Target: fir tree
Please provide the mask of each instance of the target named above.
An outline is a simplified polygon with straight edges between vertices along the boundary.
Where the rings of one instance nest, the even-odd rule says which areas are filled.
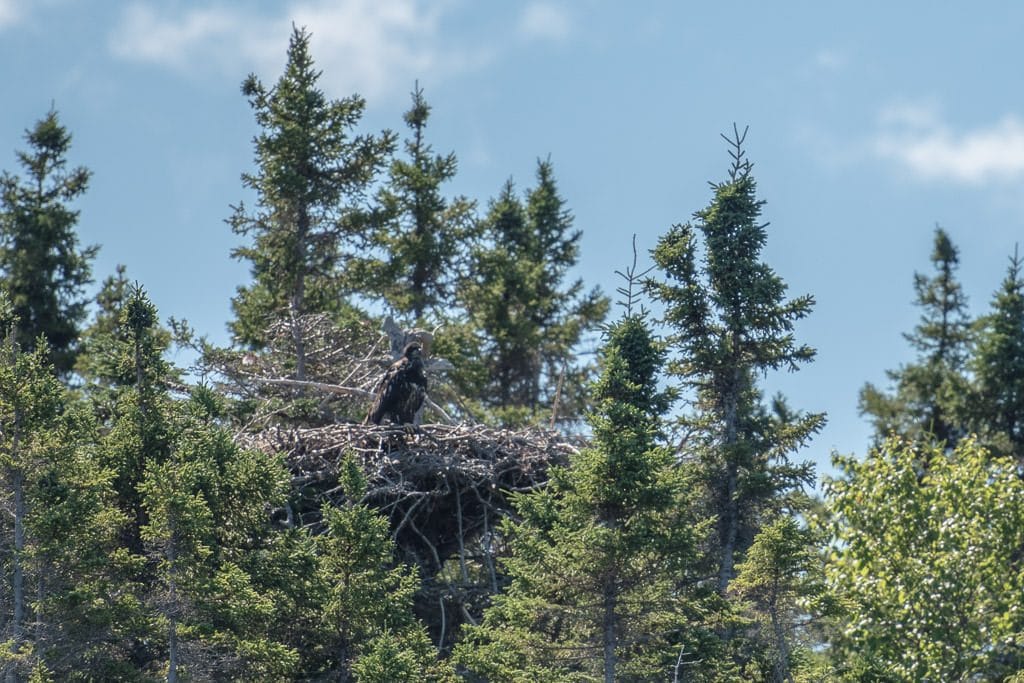
[[[326,529],[316,540],[320,556],[319,578],[326,590],[323,612],[326,646],[332,665],[332,678],[345,681],[355,672],[358,680],[386,682],[400,680],[433,681],[453,681],[455,676],[447,665],[436,661],[436,654],[426,638],[426,631],[412,614],[413,597],[418,585],[416,575],[407,568],[395,565],[395,547],[390,535],[387,519],[358,501],[365,495],[367,482],[351,457],[341,463],[341,483],[347,502],[339,508],[325,507],[323,511]]]
[[[664,321],[672,330],[669,341],[677,353],[668,370],[693,392],[692,412],[683,420],[690,437],[683,458],[696,456],[718,525],[716,549],[719,591],[724,595],[735,574],[735,564],[751,544],[765,518],[794,503],[788,496],[814,480],[810,464],[793,464],[787,455],[803,444],[824,423],[824,415],[793,413],[780,398],[774,401],[772,413],[763,406],[755,378],[770,370],[796,370],[814,357],[814,350],[795,341],[793,325],[810,312],[814,298],[805,295],[786,301],[786,283],[759,257],[767,237],[767,224],[759,222],[764,201],[756,199],[756,183],[742,147],[745,136],[736,132],[728,141],[733,162],[728,181],[710,184],[715,195],[710,205],[694,214],[695,223],[676,225],[661,237],[653,253],[654,261],[664,273],[664,280],[648,279],[648,290],[665,306]],[[703,246],[703,262],[698,261]]]
[[[511,423],[548,418],[571,420],[582,414],[583,397],[578,388],[585,385],[589,369],[577,361],[579,343],[602,322],[608,312],[608,300],[596,289],[584,293],[582,279],[565,284],[569,269],[577,262],[581,232],[572,230],[573,218],[559,194],[550,161],[540,161],[537,170],[537,185],[527,193],[525,206],[516,195],[514,185],[508,180],[483,220],[482,230],[488,243],[473,254],[470,278],[463,283],[461,298],[471,325],[485,340],[477,357],[485,359],[479,372],[463,371],[461,377],[482,380],[479,386],[463,386],[464,393],[478,398],[485,408],[492,410],[500,421]]]
[[[1024,460],[1024,280],[1021,273],[1022,261],[1015,248],[1006,276],[993,298],[990,312],[978,321],[975,352],[969,363],[975,378],[975,395],[972,401],[972,423],[975,429],[998,452]]]
[[[465,244],[472,234],[474,204],[463,196],[447,200],[441,193],[441,186],[454,178],[457,170],[457,160],[453,152],[446,155],[435,154],[425,136],[431,109],[417,84],[412,94],[412,106],[403,117],[412,135],[404,144],[406,159],[396,158],[391,162],[388,181],[378,194],[379,207],[375,219],[375,241],[385,254],[384,261],[369,260],[361,265],[365,272],[360,276],[366,295],[380,295],[394,312],[415,322],[424,322],[429,314],[434,321],[448,316],[446,309],[453,303],[458,274],[464,270]]]
[[[232,256],[250,261],[254,283],[240,288],[232,303],[236,318],[230,325],[236,343],[258,348],[266,344],[265,331],[274,320],[290,320],[295,358],[294,377],[306,379],[305,341],[297,321],[308,313],[327,313],[338,318],[351,309],[347,297],[354,285],[344,279],[344,267],[362,243],[368,224],[368,212],[361,206],[370,185],[393,147],[393,135],[353,135],[352,130],[361,117],[365,104],[358,96],[329,101],[317,85],[320,75],[309,52],[309,33],[296,27],[291,37],[285,71],[274,87],[269,90],[252,74],[243,82],[242,91],[249,99],[260,131],[254,141],[258,171],[242,175],[244,185],[257,194],[255,211],[238,204],[229,222],[236,234],[251,237],[252,244],[234,249]]]
[[[56,111],[52,110],[24,136],[31,149],[18,153],[18,159],[26,174],[24,179],[5,172],[0,178],[0,279],[8,293],[18,320],[17,339],[23,349],[32,350],[41,334],[46,340],[58,373],[65,377],[74,366],[79,328],[85,317],[87,300],[82,295],[82,288],[91,282],[91,264],[98,247],[79,248],[75,227],[79,214],[68,205],[83,195],[87,188],[91,172],[83,167],[67,168],[67,156],[71,143],[71,135],[60,123]]]
[[[470,628],[455,655],[479,680],[498,681],[640,680],[665,679],[677,657],[680,624],[688,607],[684,578],[693,568],[700,525],[676,505],[685,483],[668,449],[659,445],[662,419],[669,405],[669,395],[658,388],[658,374],[664,355],[640,312],[629,312],[607,328],[602,355],[602,375],[594,386],[593,441],[565,469],[553,470],[548,488],[516,498],[519,519],[505,526],[511,553],[504,563],[512,582],[506,592],[495,597],[480,626]]]
[[[964,399],[969,393],[965,371],[971,344],[971,324],[967,314],[967,300],[956,277],[959,260],[958,251],[943,228],[936,228],[931,259],[935,272],[932,278],[916,272],[914,277],[915,303],[921,310],[920,321],[913,332],[903,335],[918,353],[917,361],[887,373],[894,389],[888,394],[869,383],[861,390],[860,409],[862,414],[870,416],[875,428],[875,443],[880,443],[893,433],[912,440],[933,438],[951,448],[965,434]]]
[[[0,520],[0,565],[4,579],[0,588],[1,619],[8,638],[1,660],[9,680],[24,680],[33,667],[70,679],[75,672],[104,670],[97,665],[112,635],[108,626],[119,612],[111,599],[118,587],[110,570],[123,517],[113,503],[112,474],[100,466],[91,445],[96,435],[89,413],[77,405],[55,376],[45,338],[41,338],[32,352],[21,351],[16,340],[13,319],[7,317],[0,349],[0,504],[13,514]]]

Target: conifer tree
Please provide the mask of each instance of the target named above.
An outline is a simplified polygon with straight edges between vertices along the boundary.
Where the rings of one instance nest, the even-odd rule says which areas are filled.
[[[56,111],[52,110],[24,135],[30,149],[16,155],[26,175],[23,179],[6,172],[0,176],[0,279],[8,293],[18,320],[17,339],[22,349],[31,350],[41,335],[46,338],[57,372],[65,377],[74,366],[79,328],[85,317],[87,301],[82,294],[83,287],[91,282],[91,264],[98,247],[80,248],[75,230],[79,214],[68,205],[83,195],[87,188],[91,172],[83,167],[67,168],[67,158],[72,136],[60,122]]]
[[[669,404],[669,395],[657,387],[664,352],[653,336],[642,313],[627,309],[626,315],[606,328],[601,377],[593,387],[595,409],[589,420],[594,432],[591,446],[572,459],[568,468],[553,470],[548,488],[516,498],[519,519],[504,526],[511,553],[504,564],[512,583],[505,592],[495,597],[480,626],[469,628],[455,655],[477,680],[497,681],[666,680],[677,658],[678,642],[693,634],[679,635],[689,596],[684,579],[695,568],[695,549],[702,530],[688,511],[676,505],[686,483],[667,448],[660,444],[661,422]]]
[[[759,256],[767,238],[766,224],[759,222],[764,201],[757,199],[752,167],[742,148],[746,132],[730,138],[726,137],[733,162],[727,181],[711,184],[714,197],[708,207],[694,213],[694,223],[673,226],[658,242],[652,257],[665,278],[648,280],[648,291],[665,306],[664,321],[672,329],[668,341],[676,353],[668,371],[692,391],[692,406],[682,425],[690,435],[683,456],[699,460],[708,501],[718,520],[716,551],[719,592],[724,595],[735,574],[735,564],[750,546],[766,518],[797,504],[792,495],[813,481],[812,465],[791,462],[788,455],[802,445],[824,423],[824,415],[793,412],[781,398],[774,399],[771,412],[764,407],[755,379],[769,370],[796,370],[814,357],[814,349],[797,343],[793,334],[794,324],[810,312],[814,299],[808,295],[786,300],[786,284]]]
[[[135,284],[122,304],[118,332],[107,340],[108,359],[103,366],[111,379],[112,416],[101,446],[102,459],[114,470],[118,504],[126,516],[118,569],[125,601],[113,657],[136,676],[157,673],[169,680],[226,678],[258,680],[287,678],[299,665],[300,658],[280,620],[295,613],[291,609],[306,584],[295,578],[303,562],[312,566],[312,556],[292,535],[274,532],[269,511],[284,504],[289,475],[280,460],[238,448],[224,428],[221,403],[211,390],[198,386],[187,401],[175,400],[169,392],[177,372],[162,358],[169,341],[157,322],[157,311],[142,289]]]
[[[16,339],[14,320],[6,310],[0,354],[0,502],[6,513],[0,521],[0,567],[3,577],[0,587],[0,616],[7,638],[0,658],[7,680],[24,680],[33,668],[61,675],[92,668],[111,633],[106,626],[116,614],[106,598],[117,590],[109,569],[122,517],[114,505],[110,473],[99,466],[90,444],[95,434],[88,413],[78,408],[55,374],[45,339],[41,337],[33,351],[22,351]]]
[[[931,259],[935,272],[932,278],[916,272],[914,277],[915,303],[921,310],[920,322],[912,332],[903,335],[919,355],[915,361],[896,370],[886,371],[894,388],[888,393],[869,383],[861,390],[860,411],[871,418],[875,428],[875,443],[880,443],[893,433],[912,440],[931,438],[952,448],[966,432],[964,401],[969,392],[966,370],[971,344],[971,324],[967,312],[967,300],[956,277],[959,260],[958,251],[943,228],[936,228]]]
[[[378,194],[378,208],[374,219],[375,241],[385,254],[383,260],[369,260],[361,264],[364,292],[369,295],[380,295],[395,313],[415,323],[425,322],[428,315],[435,321],[448,316],[446,309],[453,303],[459,273],[464,270],[465,244],[472,234],[474,203],[463,197],[447,199],[441,194],[441,186],[455,177],[458,162],[453,152],[446,155],[435,154],[426,138],[426,129],[431,110],[418,84],[412,93],[412,105],[403,118],[412,135],[404,144],[406,158],[396,158],[391,161],[388,181]]]
[[[581,341],[605,319],[609,301],[596,288],[584,293],[582,280],[563,282],[578,258],[580,231],[572,229],[573,218],[558,192],[551,161],[538,161],[536,186],[527,192],[525,205],[518,198],[511,180],[507,182],[483,219],[482,228],[487,244],[473,253],[470,277],[463,284],[461,298],[471,324],[485,340],[478,356],[484,360],[479,372],[464,371],[462,376],[482,381],[479,386],[463,387],[464,393],[476,397],[502,421],[511,423],[555,417],[564,420],[576,419],[582,414],[583,398],[579,388],[585,385],[589,370],[577,358]]]
[[[993,449],[1002,454],[1011,455],[1019,461],[1024,460],[1024,279],[1021,272],[1022,260],[1015,249],[1006,275],[993,299],[990,312],[978,321],[975,351],[969,363],[975,378],[975,394],[972,402],[971,421],[975,429]]]
[[[454,674],[448,665],[437,661],[435,652],[426,637],[426,631],[412,614],[413,597],[418,585],[416,575],[406,567],[395,566],[395,549],[385,517],[360,502],[366,491],[365,479],[352,457],[348,457],[341,464],[340,480],[347,502],[339,508],[324,507],[325,532],[316,538],[320,556],[319,578],[326,590],[323,611],[325,630],[325,648],[329,653],[332,678],[345,681],[355,671],[357,680],[383,683],[400,680],[433,681],[454,681]]]
[[[347,298],[354,285],[345,279],[345,265],[362,243],[368,225],[368,212],[362,205],[370,185],[393,148],[393,135],[354,135],[353,129],[361,118],[365,103],[359,96],[330,101],[317,86],[321,73],[315,69],[309,49],[310,33],[296,27],[291,37],[285,71],[274,87],[268,89],[252,74],[242,84],[242,93],[248,97],[261,132],[254,139],[257,171],[242,175],[244,185],[257,194],[253,211],[239,203],[228,222],[237,234],[252,238],[251,244],[234,249],[232,256],[250,261],[254,283],[240,288],[232,303],[236,318],[230,325],[236,342],[251,347],[264,346],[266,329],[273,320],[291,321],[295,359],[294,376],[305,380],[305,343],[297,320],[308,313],[325,313],[342,318],[351,306]]]

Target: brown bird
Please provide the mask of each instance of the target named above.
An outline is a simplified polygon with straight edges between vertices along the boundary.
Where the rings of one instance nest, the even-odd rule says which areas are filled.
[[[378,383],[375,393],[375,398],[366,420],[367,423],[380,424],[386,415],[393,422],[400,424],[412,424],[425,399],[427,388],[427,383],[422,356],[422,345],[417,342],[410,342],[405,346],[402,356],[390,366]]]

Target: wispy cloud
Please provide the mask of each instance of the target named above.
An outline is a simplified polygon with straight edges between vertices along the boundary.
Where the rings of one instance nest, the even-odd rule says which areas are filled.
[[[944,181],[965,184],[1018,181],[1024,174],[1024,120],[1017,116],[1008,115],[993,123],[972,129],[958,131],[943,121],[935,107],[916,104],[904,104],[883,109],[880,116],[879,130],[872,139],[871,147],[877,156],[897,163],[916,177],[928,181]]]
[[[309,0],[284,3],[278,15],[261,17],[230,3],[178,12],[156,9],[151,5],[134,4],[125,10],[109,41],[110,50],[122,59],[149,63],[184,72],[210,72],[240,78],[249,71],[277,74],[283,64],[285,43],[292,24],[310,29],[313,54],[325,75],[325,86],[336,94],[356,92],[368,97],[407,92],[414,78],[439,78],[483,62],[481,57],[443,45],[439,37],[440,20],[452,6],[451,2],[429,3],[424,0]]]
[[[22,15],[20,4],[17,0],[0,0],[0,30],[16,24]]]
[[[563,7],[546,2],[532,2],[522,12],[519,22],[519,31],[526,39],[556,42],[562,42],[572,34],[572,21],[568,10]]]

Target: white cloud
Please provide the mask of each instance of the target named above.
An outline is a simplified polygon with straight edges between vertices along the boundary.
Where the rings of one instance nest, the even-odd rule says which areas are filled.
[[[213,70],[240,80],[249,71],[276,76],[284,62],[286,41],[293,23],[312,32],[311,49],[318,67],[325,72],[323,86],[337,96],[357,92],[368,97],[408,93],[413,79],[438,78],[482,62],[480,58],[442,45],[438,37],[440,20],[451,7],[451,2],[429,3],[425,0],[294,0],[283,5],[277,16],[256,16],[232,3],[178,13],[156,11],[151,5],[134,4],[125,11],[109,42],[112,52],[123,59],[150,63],[185,72]]]
[[[568,38],[572,31],[572,25],[571,18],[567,10],[546,2],[533,2],[525,8],[520,18],[519,25],[520,33],[528,39],[545,40],[555,42],[559,42]]]
[[[1018,180],[1024,175],[1024,119],[1009,114],[993,124],[964,131],[956,131],[943,121],[934,107],[921,105],[901,105],[884,109],[880,116],[880,130],[872,139],[872,149],[879,157],[897,162],[917,178],[930,181],[945,181],[964,184],[979,184],[985,182],[1006,182]]]
[[[14,25],[21,17],[21,9],[17,0],[0,0],[0,29]]]

